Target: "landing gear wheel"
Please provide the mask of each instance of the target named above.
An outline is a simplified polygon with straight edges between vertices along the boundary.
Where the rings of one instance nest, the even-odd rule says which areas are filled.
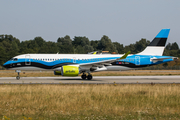
[[[20,72],[22,72],[17,70],[15,71],[19,74],[18,75],[16,78],[18,81],[20,78]]]
[[[16,79],[19,80],[20,78],[20,76],[17,76]]]
[[[80,77],[84,80],[86,79],[86,75],[84,74]]]
[[[88,75],[87,78],[89,80],[93,79],[92,78],[92,75]]]

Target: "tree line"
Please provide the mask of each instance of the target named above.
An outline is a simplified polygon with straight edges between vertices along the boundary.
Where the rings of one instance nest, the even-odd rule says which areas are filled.
[[[118,43],[120,42],[112,42],[110,38],[109,37],[105,35],[99,40],[92,40],[90,41],[87,37],[83,36],[76,36],[72,39],[67,35],[64,37],[59,37],[56,42],[49,41],[45,41],[42,37],[36,37],[32,40],[21,41],[15,37],[11,35],[0,35],[0,66],[1,66],[8,60],[15,56],[20,54],[35,53],[57,53],[62,54],[60,53],[69,54],[87,54],[88,52],[97,51],[104,51],[115,52],[121,54],[131,51],[132,54],[140,52],[145,49],[145,48],[150,42],[149,40],[143,39],[140,40],[132,44],[124,46],[125,45]],[[180,57],[180,50],[178,45],[175,41],[174,43],[168,43],[165,48],[164,55]]]

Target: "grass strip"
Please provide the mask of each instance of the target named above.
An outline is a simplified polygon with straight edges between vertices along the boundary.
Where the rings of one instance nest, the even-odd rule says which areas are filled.
[[[179,92],[180,84],[123,84],[112,84],[110,85],[0,85],[0,119],[65,119],[63,120],[70,119],[113,119],[157,119],[161,120],[168,119],[180,119],[179,110],[180,112],[180,90]]]

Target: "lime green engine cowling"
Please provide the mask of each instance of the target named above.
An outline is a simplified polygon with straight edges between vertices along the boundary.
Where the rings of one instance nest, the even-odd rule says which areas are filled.
[[[62,66],[61,71],[61,75],[64,76],[78,76],[79,72],[79,67],[75,66]]]
[[[54,71],[54,75],[61,75],[61,71]]]

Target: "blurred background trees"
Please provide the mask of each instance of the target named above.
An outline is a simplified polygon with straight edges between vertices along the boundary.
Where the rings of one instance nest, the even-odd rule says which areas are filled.
[[[115,52],[121,54],[123,54],[129,51],[133,54],[143,51],[150,42],[149,40],[143,39],[140,40],[125,46],[122,44],[118,42],[112,42],[110,38],[104,34],[100,40],[92,40],[90,41],[87,37],[83,36],[75,36],[72,40],[69,35],[67,35],[63,37],[58,37],[57,42],[47,41],[45,40],[41,37],[36,37],[32,40],[27,40],[19,42],[21,41],[11,35],[0,35],[0,66],[1,66],[8,60],[15,56],[20,54],[35,53],[52,53],[56,54],[57,53],[62,54],[60,53],[67,54],[87,54],[88,52],[97,51],[109,51],[110,53]],[[180,57],[180,50],[178,45],[175,41],[174,43],[168,43],[165,48],[164,54],[163,55],[171,56]],[[168,66],[168,64],[164,64],[164,66]]]

